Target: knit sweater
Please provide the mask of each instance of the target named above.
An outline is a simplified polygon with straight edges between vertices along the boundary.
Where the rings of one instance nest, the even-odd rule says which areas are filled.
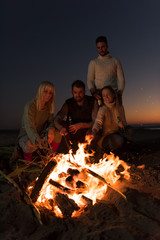
[[[126,125],[126,120],[123,106],[120,106],[115,103],[112,104],[104,105],[101,107],[99,109],[96,119],[92,128],[93,133],[94,133],[98,132],[102,127],[102,135],[105,136],[112,133],[117,132],[119,129],[118,123],[120,118],[124,125]]]
[[[53,114],[51,114],[49,110],[49,106],[47,106],[42,110],[37,110],[36,101],[34,98],[31,102],[27,103],[24,109],[24,111],[22,119],[22,124],[18,138],[18,139],[23,136],[27,135],[33,144],[35,144],[36,138],[39,137],[40,137],[41,132],[46,128],[46,124],[49,127],[53,127]]]
[[[104,56],[100,56],[100,55],[95,59],[90,61],[88,68],[87,83],[89,90],[93,88],[94,89],[101,89],[105,86],[109,86],[110,85],[114,90],[119,91],[119,90],[123,92],[125,86],[125,82],[124,75],[121,64],[119,60],[113,57],[111,57],[109,53],[108,54]]]

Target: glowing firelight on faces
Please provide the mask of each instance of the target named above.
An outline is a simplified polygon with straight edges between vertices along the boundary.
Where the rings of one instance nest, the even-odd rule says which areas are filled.
[[[86,163],[87,158],[92,155],[84,152],[86,144],[79,144],[79,147],[75,155],[72,155],[72,151],[68,154],[59,154],[54,157],[54,161],[56,161],[57,165],[49,176],[44,183],[39,196],[35,204],[37,207],[41,206],[51,210],[59,217],[63,217],[61,211],[56,205],[53,208],[50,203],[50,199],[54,201],[55,194],[58,192],[63,193],[61,190],[55,187],[49,183],[50,178],[51,179],[68,188],[72,190],[72,194],[68,193],[67,194],[69,198],[74,200],[79,207],[81,209],[73,212],[72,216],[78,216],[83,210],[87,206],[82,197],[82,195],[92,200],[92,203],[95,204],[97,199],[102,199],[105,195],[108,185],[98,178],[88,173],[88,169],[97,174],[104,179],[108,183],[112,186],[119,179],[121,175],[128,180],[130,176],[128,170],[130,167],[123,161],[118,159],[120,157],[114,157],[114,154],[106,155],[106,157],[102,159],[96,164]],[[66,177],[69,176],[67,171],[69,168],[78,170],[79,174],[73,176],[74,183],[71,187],[66,184]],[[86,187],[80,189],[81,191],[75,187],[78,180],[82,181]],[[123,171],[119,174],[115,173],[120,165],[123,167]]]

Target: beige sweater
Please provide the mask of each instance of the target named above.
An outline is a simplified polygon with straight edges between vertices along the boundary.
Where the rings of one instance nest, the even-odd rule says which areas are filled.
[[[109,134],[119,131],[119,125],[118,127],[119,118],[120,118],[124,126],[127,124],[126,121],[125,114],[123,106],[119,106],[118,104],[114,103],[112,104],[104,105],[101,107],[100,107],[98,112],[97,117],[92,128],[92,132],[95,133],[97,133],[101,128],[102,130],[102,137],[100,140],[99,145],[101,145],[101,143],[104,137]]]
[[[43,130],[45,130],[46,126],[44,126],[48,123],[47,127],[53,127],[53,114],[50,114],[49,109],[49,108],[47,105],[45,109],[38,111],[36,105],[36,101],[35,99],[28,103],[27,103],[24,109],[24,113],[22,119],[22,124],[18,138],[18,139],[23,136],[26,135],[27,135],[33,144],[35,144],[35,141],[38,136],[39,138],[42,131]]]

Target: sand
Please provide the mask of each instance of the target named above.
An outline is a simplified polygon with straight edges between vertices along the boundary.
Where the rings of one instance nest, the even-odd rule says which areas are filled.
[[[45,240],[54,239],[63,240],[61,239],[88,240],[122,240],[126,239],[151,240],[160,240],[160,172],[160,131],[156,130],[134,129],[134,136],[133,143],[127,154],[124,155],[125,160],[130,167],[130,175],[131,177],[129,181],[123,179],[113,186],[123,192],[127,198],[127,202],[120,194],[112,190],[107,191],[104,199],[98,202],[93,206],[89,206],[81,216],[76,218],[58,218],[48,213],[44,213],[40,220],[35,213],[35,210],[24,191],[13,183],[7,175],[10,171],[6,163],[12,152],[17,133],[0,133],[0,157],[1,161],[0,190],[0,238],[6,240]]]

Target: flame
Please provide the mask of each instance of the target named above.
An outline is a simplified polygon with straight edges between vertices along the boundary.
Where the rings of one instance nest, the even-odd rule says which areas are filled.
[[[119,179],[123,175],[124,178],[128,180],[130,177],[128,170],[130,168],[124,161],[120,160],[118,156],[116,158],[112,152],[109,156],[106,154],[103,159],[100,159],[98,163],[94,164],[88,163],[86,160],[93,154],[85,153],[86,142],[85,144],[79,144],[78,149],[75,155],[73,155],[71,149],[68,154],[57,154],[54,160],[58,163],[54,169],[44,183],[39,196],[35,204],[37,208],[40,207],[44,207],[54,212],[57,217],[63,217],[62,213],[58,206],[54,204],[54,200],[57,192],[63,193],[63,189],[54,186],[48,181],[53,180],[70,191],[67,194],[68,198],[73,199],[78,206],[79,210],[73,212],[71,217],[78,216],[83,211],[87,204],[85,199],[89,199],[94,205],[98,199],[99,200],[103,198],[107,190],[108,186],[113,186]],[[118,167],[121,167],[123,171],[118,172]],[[70,172],[76,171],[76,174],[71,175]],[[71,182],[66,180],[71,179]]]

